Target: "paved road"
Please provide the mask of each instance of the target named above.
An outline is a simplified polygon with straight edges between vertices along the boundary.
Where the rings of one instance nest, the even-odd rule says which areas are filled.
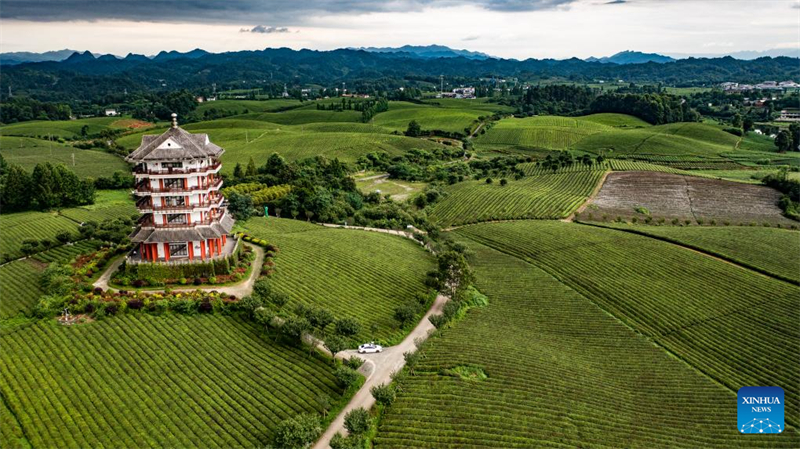
[[[400,344],[384,348],[383,353],[373,354],[358,354],[356,350],[348,350],[337,354],[337,358],[348,358],[353,355],[357,355],[366,361],[359,371],[367,378],[364,384],[353,397],[347,405],[334,420],[313,447],[313,449],[328,449],[330,441],[335,434],[341,432],[344,436],[348,433],[344,426],[344,417],[349,411],[361,407],[367,410],[371,408],[375,401],[370,391],[373,386],[390,383],[392,374],[402,369],[405,364],[404,353],[416,351],[415,339],[426,340],[434,327],[427,318],[433,314],[440,313],[448,298],[439,294],[435,300],[431,308],[413,330]]]
[[[252,293],[253,286],[260,272],[264,257],[264,252],[262,248],[257,246],[245,243],[249,246],[254,249],[256,255],[249,277],[245,280],[233,285],[225,286],[206,286],[173,288],[172,291],[193,291],[197,290],[216,291],[229,295],[234,295],[239,299]],[[112,275],[117,269],[124,259],[124,257],[120,257],[112,263],[109,267],[93,285],[95,287],[101,287],[103,290],[114,291],[118,290],[109,286],[109,281]],[[163,290],[141,290],[146,293],[158,293],[163,292]]]

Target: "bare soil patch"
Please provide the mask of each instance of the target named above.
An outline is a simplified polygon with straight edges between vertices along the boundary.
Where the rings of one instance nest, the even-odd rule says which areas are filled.
[[[641,221],[649,216],[654,220],[661,218],[668,220],[679,219],[682,223],[689,219],[692,223],[716,221],[720,224],[743,225],[754,224],[761,225],[765,223],[787,225],[797,223],[781,215],[781,211],[777,204],[780,197],[780,192],[767,187],[720,180],[655,172],[615,172],[609,174],[598,195],[590,203],[580,218],[584,220],[611,221],[619,217],[626,221],[636,217]]]

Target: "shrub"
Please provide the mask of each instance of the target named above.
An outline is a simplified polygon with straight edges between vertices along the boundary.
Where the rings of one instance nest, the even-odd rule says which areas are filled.
[[[342,436],[341,433],[336,433],[338,434],[334,435],[329,444],[331,449],[364,449],[364,438],[360,435],[349,435],[346,437]]]
[[[55,237],[60,243],[65,244],[71,241],[72,239],[72,235],[67,231],[59,231],[55,236]]]
[[[127,301],[127,306],[129,309],[136,310],[141,310],[144,305],[143,301],[140,299],[136,298],[132,298]]]
[[[354,355],[344,360],[344,364],[352,369],[356,370],[362,366],[364,362],[365,361],[361,358],[357,356]]]
[[[201,302],[198,306],[198,311],[202,313],[211,313],[213,310],[213,305],[208,300]]]
[[[270,301],[274,304],[279,308],[281,308],[290,300],[287,294],[280,292],[273,292],[269,297]]]
[[[202,285],[202,279],[198,277],[193,279],[193,284],[197,286]]]
[[[375,399],[377,403],[386,406],[390,406],[395,399],[396,395],[394,387],[391,385],[382,384],[371,387],[371,394]]]
[[[412,305],[407,304],[398,307],[394,313],[394,317],[399,323],[401,328],[404,328],[407,324],[413,320],[416,315],[417,308]]]
[[[182,285],[186,285],[188,282],[188,280],[184,277],[179,279],[179,283]]]
[[[489,177],[488,179],[487,177],[485,183],[487,184],[491,184],[493,183],[493,179]]]
[[[218,279],[217,278],[216,276],[212,276],[208,278],[208,282],[211,284],[216,284]]]
[[[112,303],[107,303],[105,307],[104,307],[106,315],[115,315],[119,310],[119,305],[114,302],[110,302]]]
[[[298,448],[307,447],[315,440],[322,430],[320,420],[318,416],[309,414],[302,414],[292,418],[286,419],[278,425],[275,434],[275,446],[282,448]]]
[[[357,334],[361,331],[361,325],[356,319],[352,318],[343,318],[336,321],[335,326],[335,330],[337,334],[342,336],[347,337],[353,336]]]
[[[259,279],[254,283],[253,290],[253,294],[261,299],[266,299],[270,297],[271,287],[268,280],[264,279]]]
[[[102,295],[104,291],[103,289],[99,287],[96,287],[93,289],[93,293],[96,295]]]
[[[368,412],[362,408],[358,408],[351,411],[345,415],[345,419],[344,421],[346,429],[352,434],[358,435],[366,432],[369,428],[371,419]]]
[[[503,178],[500,181],[500,185],[502,186],[506,186],[508,182],[507,179]]]
[[[347,366],[340,366],[335,370],[334,375],[337,380],[344,388],[348,388],[353,385],[359,380],[360,374],[353,369]]]
[[[139,288],[143,287],[145,283],[144,281],[140,279],[135,279],[132,284],[134,288]]]

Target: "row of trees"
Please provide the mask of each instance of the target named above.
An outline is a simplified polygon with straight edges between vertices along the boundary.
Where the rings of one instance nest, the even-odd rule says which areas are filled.
[[[695,110],[691,109],[687,103],[678,97],[665,94],[622,94],[608,93],[598,96],[591,104],[590,109],[592,113],[610,112],[626,114],[638,117],[654,125],[681,122],[699,121],[701,117]]]
[[[787,130],[782,130],[777,133],[774,144],[780,152],[795,151],[800,151],[800,123],[792,123]]]
[[[30,174],[21,167],[14,164],[7,164],[0,155],[0,200],[4,211],[42,210],[91,204],[94,202],[95,188],[93,181],[89,179],[82,180],[65,166],[61,164],[53,165],[48,162],[37,164]]]
[[[0,104],[0,122],[5,123],[12,123],[35,120],[69,120],[72,114],[72,110],[69,105],[59,103],[41,102],[31,98],[15,96]]]

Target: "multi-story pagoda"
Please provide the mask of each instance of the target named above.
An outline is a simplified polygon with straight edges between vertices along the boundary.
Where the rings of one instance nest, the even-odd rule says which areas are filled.
[[[136,207],[142,215],[131,238],[138,245],[128,258],[130,262],[152,262],[201,261],[230,255],[235,245],[234,239],[228,237],[235,220],[228,214],[223,197],[219,192],[223,181],[218,175],[222,166],[218,158],[225,152],[222,148],[210,142],[207,134],[192,134],[177,126],[177,114],[172,114],[172,127],[161,135],[144,135],[140,146],[125,159],[134,165]]]

